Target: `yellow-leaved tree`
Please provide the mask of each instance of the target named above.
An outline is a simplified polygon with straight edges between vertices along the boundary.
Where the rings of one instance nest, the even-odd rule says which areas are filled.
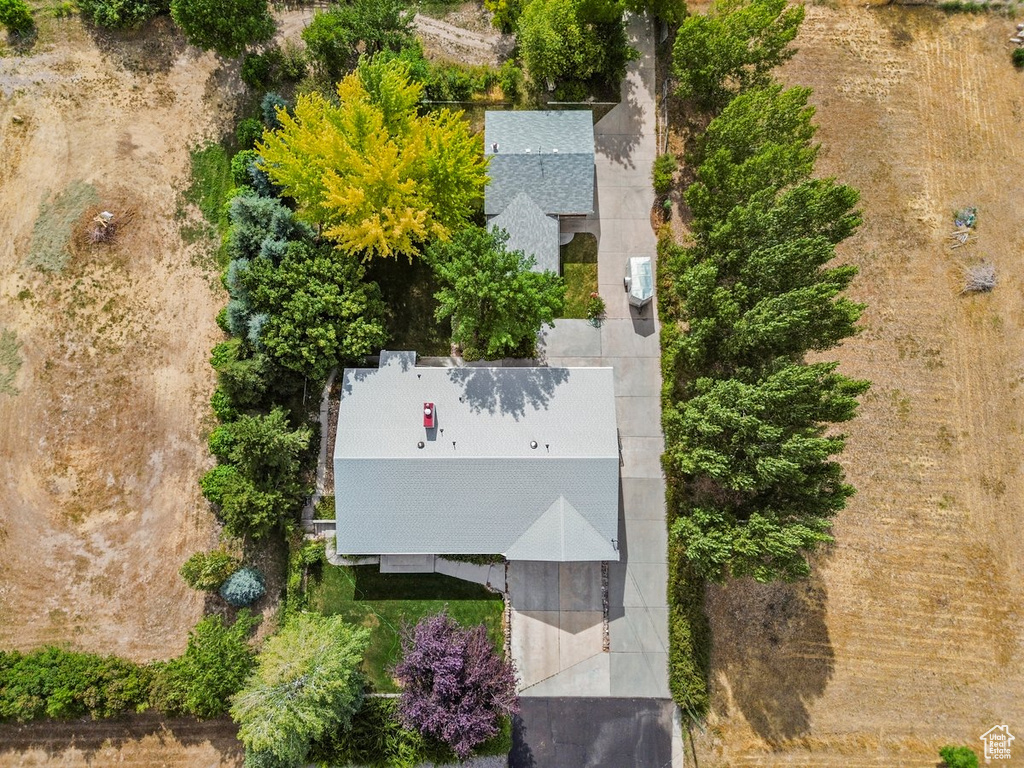
[[[266,134],[256,148],[271,179],[299,203],[299,217],[317,226],[341,248],[366,258],[404,255],[412,259],[430,239],[445,240],[468,219],[483,193],[486,164],[478,137],[473,135],[462,115],[445,109],[424,115],[417,114],[423,86],[410,81],[407,64],[399,61],[365,62],[337,85],[337,104],[316,93],[300,96],[292,114],[279,111],[280,128]]]

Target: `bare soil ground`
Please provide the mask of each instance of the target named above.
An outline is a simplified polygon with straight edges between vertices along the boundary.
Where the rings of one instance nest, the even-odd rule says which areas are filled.
[[[936,766],[938,746],[952,741],[981,749],[980,735],[997,723],[1024,730],[1024,563],[1021,383],[1024,379],[1024,309],[1021,305],[1024,184],[1020,161],[1024,138],[1024,75],[1011,67],[1008,40],[1015,23],[1000,16],[943,15],[927,8],[808,6],[797,57],[781,71],[785,82],[813,86],[822,151],[818,170],[860,188],[866,224],[840,251],[862,269],[850,293],[868,304],[861,335],[837,351],[846,373],[874,381],[857,420],[851,424],[844,463],[858,494],[835,522],[836,545],[819,559],[809,584],[764,586],[743,582],[709,590],[708,607],[715,638],[712,664],[713,714],[687,757],[698,766]],[[995,264],[1000,283],[992,294],[960,296],[963,267],[983,257]],[[951,251],[952,210],[970,203],[979,207],[977,238],[970,246]],[[1024,765],[1024,747],[1014,746],[1012,765]]]
[[[213,542],[214,524],[195,482],[209,461],[204,439],[212,374],[206,359],[216,336],[215,315],[222,301],[211,264],[198,247],[184,247],[174,218],[180,191],[188,181],[188,148],[212,133],[227,114],[226,78],[214,58],[187,48],[165,19],[138,36],[93,35],[76,19],[56,20],[39,10],[40,36],[32,49],[0,58],[0,307],[0,327],[17,332],[23,363],[15,379],[16,395],[0,394],[0,648],[30,649],[50,642],[144,661],[174,656],[184,648],[188,631],[202,615],[203,597],[184,585],[176,572],[188,554]],[[113,246],[89,246],[79,240],[64,271],[48,274],[25,265],[40,204],[78,181],[95,187],[101,207],[119,213],[132,209],[135,215]]]

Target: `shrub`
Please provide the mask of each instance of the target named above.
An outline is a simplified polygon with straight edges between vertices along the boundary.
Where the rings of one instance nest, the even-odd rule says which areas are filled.
[[[665,153],[657,157],[653,163],[652,174],[654,191],[659,195],[664,195],[670,192],[674,179],[674,175],[678,167],[675,155],[671,153]]]
[[[515,672],[510,663],[500,658],[490,643],[484,625],[463,629],[445,612],[421,619],[415,627],[404,631],[402,641],[403,658],[395,668],[395,675],[403,685],[398,710],[399,719],[405,726],[447,744],[460,760],[467,758],[477,746],[499,734],[502,718],[518,713]]]
[[[137,27],[160,13],[166,13],[169,9],[169,3],[164,0],[78,0],[78,6],[83,15],[98,26],[116,28]]]
[[[257,569],[250,567],[245,567],[231,574],[220,587],[219,593],[222,598],[231,605],[237,607],[246,606],[254,602],[264,595],[266,591],[264,578]]]
[[[670,692],[676,704],[694,720],[700,720],[706,715],[709,705],[707,677],[710,655],[710,630],[704,610],[704,582],[693,571],[687,562],[681,547],[673,543],[669,550],[669,654],[668,667]]]
[[[260,119],[253,118],[247,118],[240,121],[236,129],[236,138],[240,150],[251,150],[255,144],[262,136],[264,127]],[[249,180],[247,175],[240,180],[235,178],[235,183],[241,185],[247,184]],[[232,170],[234,174],[234,165],[232,165]]]
[[[587,303],[586,312],[588,320],[599,320],[604,317],[606,310],[606,306],[604,300],[596,293],[592,293]]]
[[[948,745],[941,748],[939,751],[940,756],[948,768],[978,768],[979,764],[978,757],[969,747]]]
[[[518,101],[523,93],[524,77],[522,70],[512,61],[508,59],[500,68],[498,72],[498,81],[505,98],[511,101]]]
[[[1014,66],[1020,68],[1024,67],[1024,48],[1015,48],[1012,54],[1012,59]]]
[[[219,421],[224,422],[228,422],[237,418],[239,414],[233,405],[230,398],[227,394],[221,387],[217,387],[211,397],[211,409]]]
[[[63,719],[82,717],[105,718],[144,709],[148,701],[151,677],[150,669],[116,657],[74,652],[55,647],[47,647],[28,654],[0,652],[0,720],[16,719],[26,721],[44,717]]]
[[[261,102],[261,110],[264,124],[271,130],[275,130],[280,127],[280,122],[277,116],[278,109],[288,110],[290,107],[289,103],[278,93],[272,91],[265,94]]]
[[[243,60],[240,75],[243,82],[248,86],[256,90],[262,89],[269,84],[271,75],[271,59],[266,55],[259,53],[248,53]]]
[[[244,185],[251,182],[250,168],[252,164],[259,157],[255,150],[250,148],[240,151],[234,155],[231,161],[231,166],[232,178],[237,185]],[[257,140],[262,134],[263,127],[262,123],[257,121],[259,128],[259,132],[254,136]]]
[[[0,0],[0,25],[4,26],[11,32],[18,34],[24,34],[30,32],[35,25],[28,6],[24,0]]]
[[[225,493],[238,477],[238,471],[231,465],[223,464],[215,467],[203,475],[199,481],[204,497],[212,503],[219,505],[223,503]]]
[[[243,608],[232,625],[226,626],[220,616],[212,615],[204,617],[189,634],[188,646],[182,656],[165,663],[155,665],[152,699],[154,704],[166,713],[173,716],[188,714],[202,719],[220,716],[227,712],[230,697],[241,688],[254,666],[253,654],[248,644],[248,636],[258,620]]]
[[[183,564],[179,572],[182,577],[191,588],[198,590],[213,591],[218,589],[228,577],[238,569],[240,562],[238,558],[222,550],[216,550],[208,552],[196,552]]]

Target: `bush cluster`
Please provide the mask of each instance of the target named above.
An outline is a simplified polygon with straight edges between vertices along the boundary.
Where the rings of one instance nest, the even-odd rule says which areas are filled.
[[[23,35],[31,31],[34,27],[34,21],[28,6],[25,0],[0,0],[0,25],[6,27],[10,32]]]
[[[168,12],[170,7],[169,0],[78,0],[78,6],[83,16],[99,26],[117,28],[137,27],[159,14]]]
[[[655,191],[659,196],[668,194],[671,190],[673,186],[675,173],[678,167],[677,161],[675,155],[671,153],[665,153],[657,157],[653,163],[652,172],[653,187]]]
[[[66,719],[88,716],[95,719],[116,717],[154,707],[169,715],[189,714],[201,718],[220,716],[226,712],[230,697],[239,689],[253,667],[253,654],[248,645],[248,637],[257,620],[243,610],[232,626],[226,626],[219,616],[206,616],[190,633],[188,647],[182,656],[170,661],[141,665],[116,657],[76,652],[56,647],[46,647],[30,653],[0,652],[0,720],[30,721],[43,718]]]
[[[240,559],[222,550],[215,550],[208,552],[196,552],[183,564],[180,570],[180,575],[191,588],[199,590],[212,591],[219,589],[226,579],[234,573],[240,566]]]
[[[46,647],[31,653],[0,652],[0,720],[28,721],[45,717],[64,719],[81,717],[106,718],[143,710],[148,706],[151,675],[149,668],[115,657],[75,652],[56,647]]]

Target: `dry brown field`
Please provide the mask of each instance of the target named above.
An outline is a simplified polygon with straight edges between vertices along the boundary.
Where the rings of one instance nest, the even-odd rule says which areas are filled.
[[[1009,63],[1014,21],[991,15],[948,15],[923,8],[812,5],[797,44],[801,52],[779,72],[785,83],[813,86],[821,151],[818,170],[861,189],[865,224],[839,251],[862,270],[850,293],[868,305],[861,334],[834,353],[847,374],[875,382],[848,434],[844,464],[858,493],[835,523],[836,544],[818,558],[810,582],[796,586],[759,586],[744,581],[709,590],[707,605],[715,637],[712,659],[713,714],[688,753],[688,764],[703,768],[761,766],[881,767],[938,765],[937,747],[952,742],[981,749],[980,734],[1002,722],[1024,736],[1024,561],[1021,384],[1024,380],[1024,306],[1022,302],[1024,234],[1024,76]],[[1000,283],[991,294],[960,296],[964,268],[985,258],[995,265]],[[980,210],[976,235],[964,248],[951,249],[952,211],[971,204]],[[1024,765],[1024,741],[1017,742],[1015,759],[1001,764]]]
[[[0,328],[17,334],[21,364],[10,391],[0,393],[0,649],[31,649],[49,642],[144,661],[171,657],[183,651],[188,631],[203,614],[203,597],[185,586],[176,571],[189,554],[216,541],[215,525],[195,482],[210,460],[205,443],[213,375],[206,359],[218,333],[214,317],[223,301],[213,264],[200,247],[183,245],[174,216],[189,175],[189,147],[214,136],[230,112],[236,75],[221,68],[214,57],[186,48],[167,23],[138,36],[100,36],[86,31],[77,19],[56,20],[39,10],[40,38],[29,51],[4,50],[0,65]],[[163,724],[146,720],[136,723],[71,724],[0,728],[0,766],[157,765],[212,766],[240,762],[231,724]],[[114,247],[78,247],[63,272],[43,273],[26,264],[41,203],[82,182],[94,186],[99,207],[135,213]]]

